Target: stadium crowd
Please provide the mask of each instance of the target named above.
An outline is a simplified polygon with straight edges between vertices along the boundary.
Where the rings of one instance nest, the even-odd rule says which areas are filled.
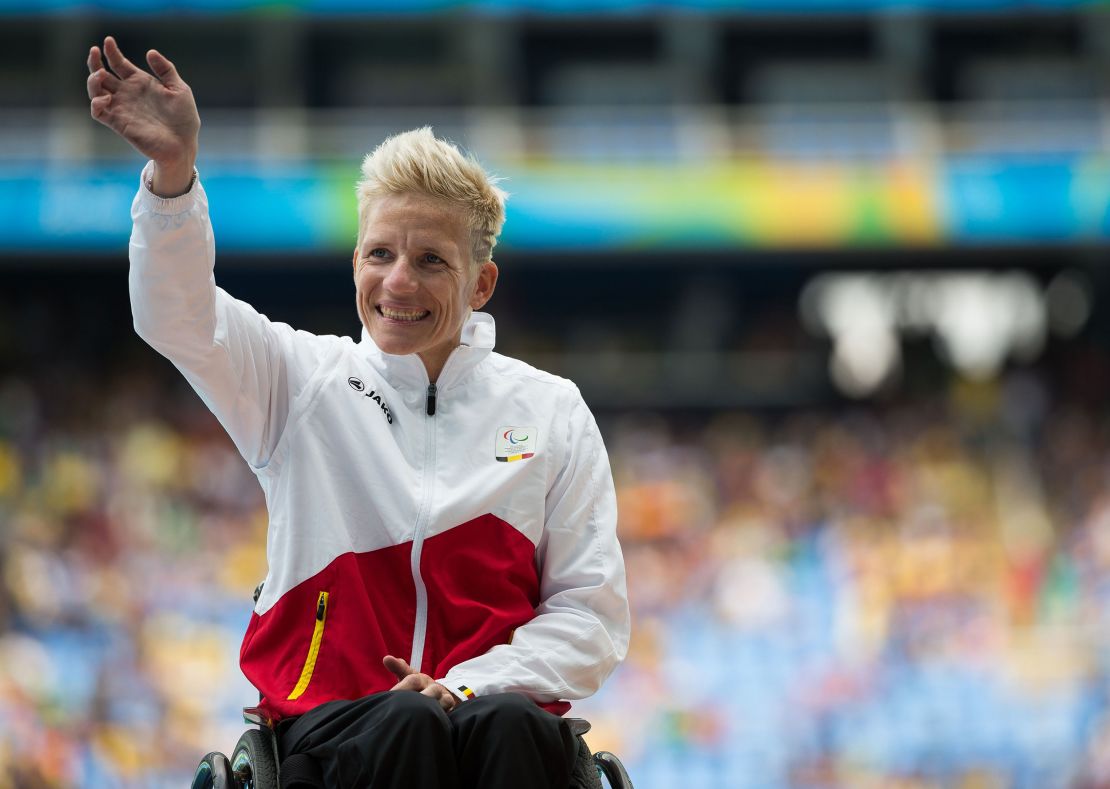
[[[941,400],[778,414],[720,413],[713,415],[599,414],[616,476],[635,625],[631,655],[598,696],[575,707],[595,724],[589,743],[621,754],[638,787],[998,787],[1110,787],[1110,422],[1096,409],[1055,402],[1034,376],[1021,373],[991,384],[954,384]],[[195,396],[172,379],[134,372],[108,382],[74,373],[64,389],[15,373],[0,378],[0,787],[183,786],[206,750],[229,750],[243,727],[238,712],[253,696],[237,669],[237,654],[255,584],[265,575],[265,514],[259,488],[225,435]]]

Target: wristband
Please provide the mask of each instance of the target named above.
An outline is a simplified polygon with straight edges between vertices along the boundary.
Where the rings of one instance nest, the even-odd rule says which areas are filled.
[[[168,197],[163,197],[153,192],[153,171],[149,178],[145,182],[146,188],[157,197],[164,199],[174,199],[189,193],[193,188],[198,178],[198,172],[195,166],[187,189],[179,195],[175,195]]]

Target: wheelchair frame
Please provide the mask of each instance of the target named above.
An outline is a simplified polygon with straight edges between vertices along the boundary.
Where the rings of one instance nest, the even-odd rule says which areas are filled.
[[[279,789],[280,752],[278,738],[272,721],[256,707],[248,707],[243,710],[244,721],[257,727],[248,730],[241,736],[230,758],[219,752],[211,752],[202,759],[195,771],[191,789]],[[612,789],[633,789],[632,781],[619,758],[608,751],[591,752],[583,737],[592,727],[587,720],[579,718],[566,718],[579,742],[580,754],[585,753],[587,757],[581,757],[572,778],[572,789],[604,789],[602,777]],[[263,778],[261,772],[256,781],[255,771],[256,765],[252,763],[252,752],[258,731],[263,734],[263,741],[268,743],[274,774]],[[590,763],[597,773],[589,774]],[[577,771],[584,771],[585,775],[579,776]]]

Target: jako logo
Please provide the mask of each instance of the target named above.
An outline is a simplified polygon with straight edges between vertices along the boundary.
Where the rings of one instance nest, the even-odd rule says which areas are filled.
[[[373,390],[365,391],[365,384],[359,379],[352,376],[347,379],[349,386],[357,392],[362,392],[365,397],[369,398],[378,404],[388,423],[392,425],[393,421],[391,412],[387,405],[385,404],[380,395]]]

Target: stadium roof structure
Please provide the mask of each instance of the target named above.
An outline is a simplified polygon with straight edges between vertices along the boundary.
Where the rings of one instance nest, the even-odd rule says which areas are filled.
[[[153,12],[225,13],[380,14],[415,15],[444,12],[467,12],[489,14],[610,14],[622,15],[688,11],[719,14],[770,13],[776,14],[902,12],[985,12],[1014,10],[1025,12],[1035,9],[1059,9],[1110,6],[1108,0],[670,0],[666,2],[650,2],[646,0],[0,0],[0,14],[48,14],[70,12],[142,13]]]

